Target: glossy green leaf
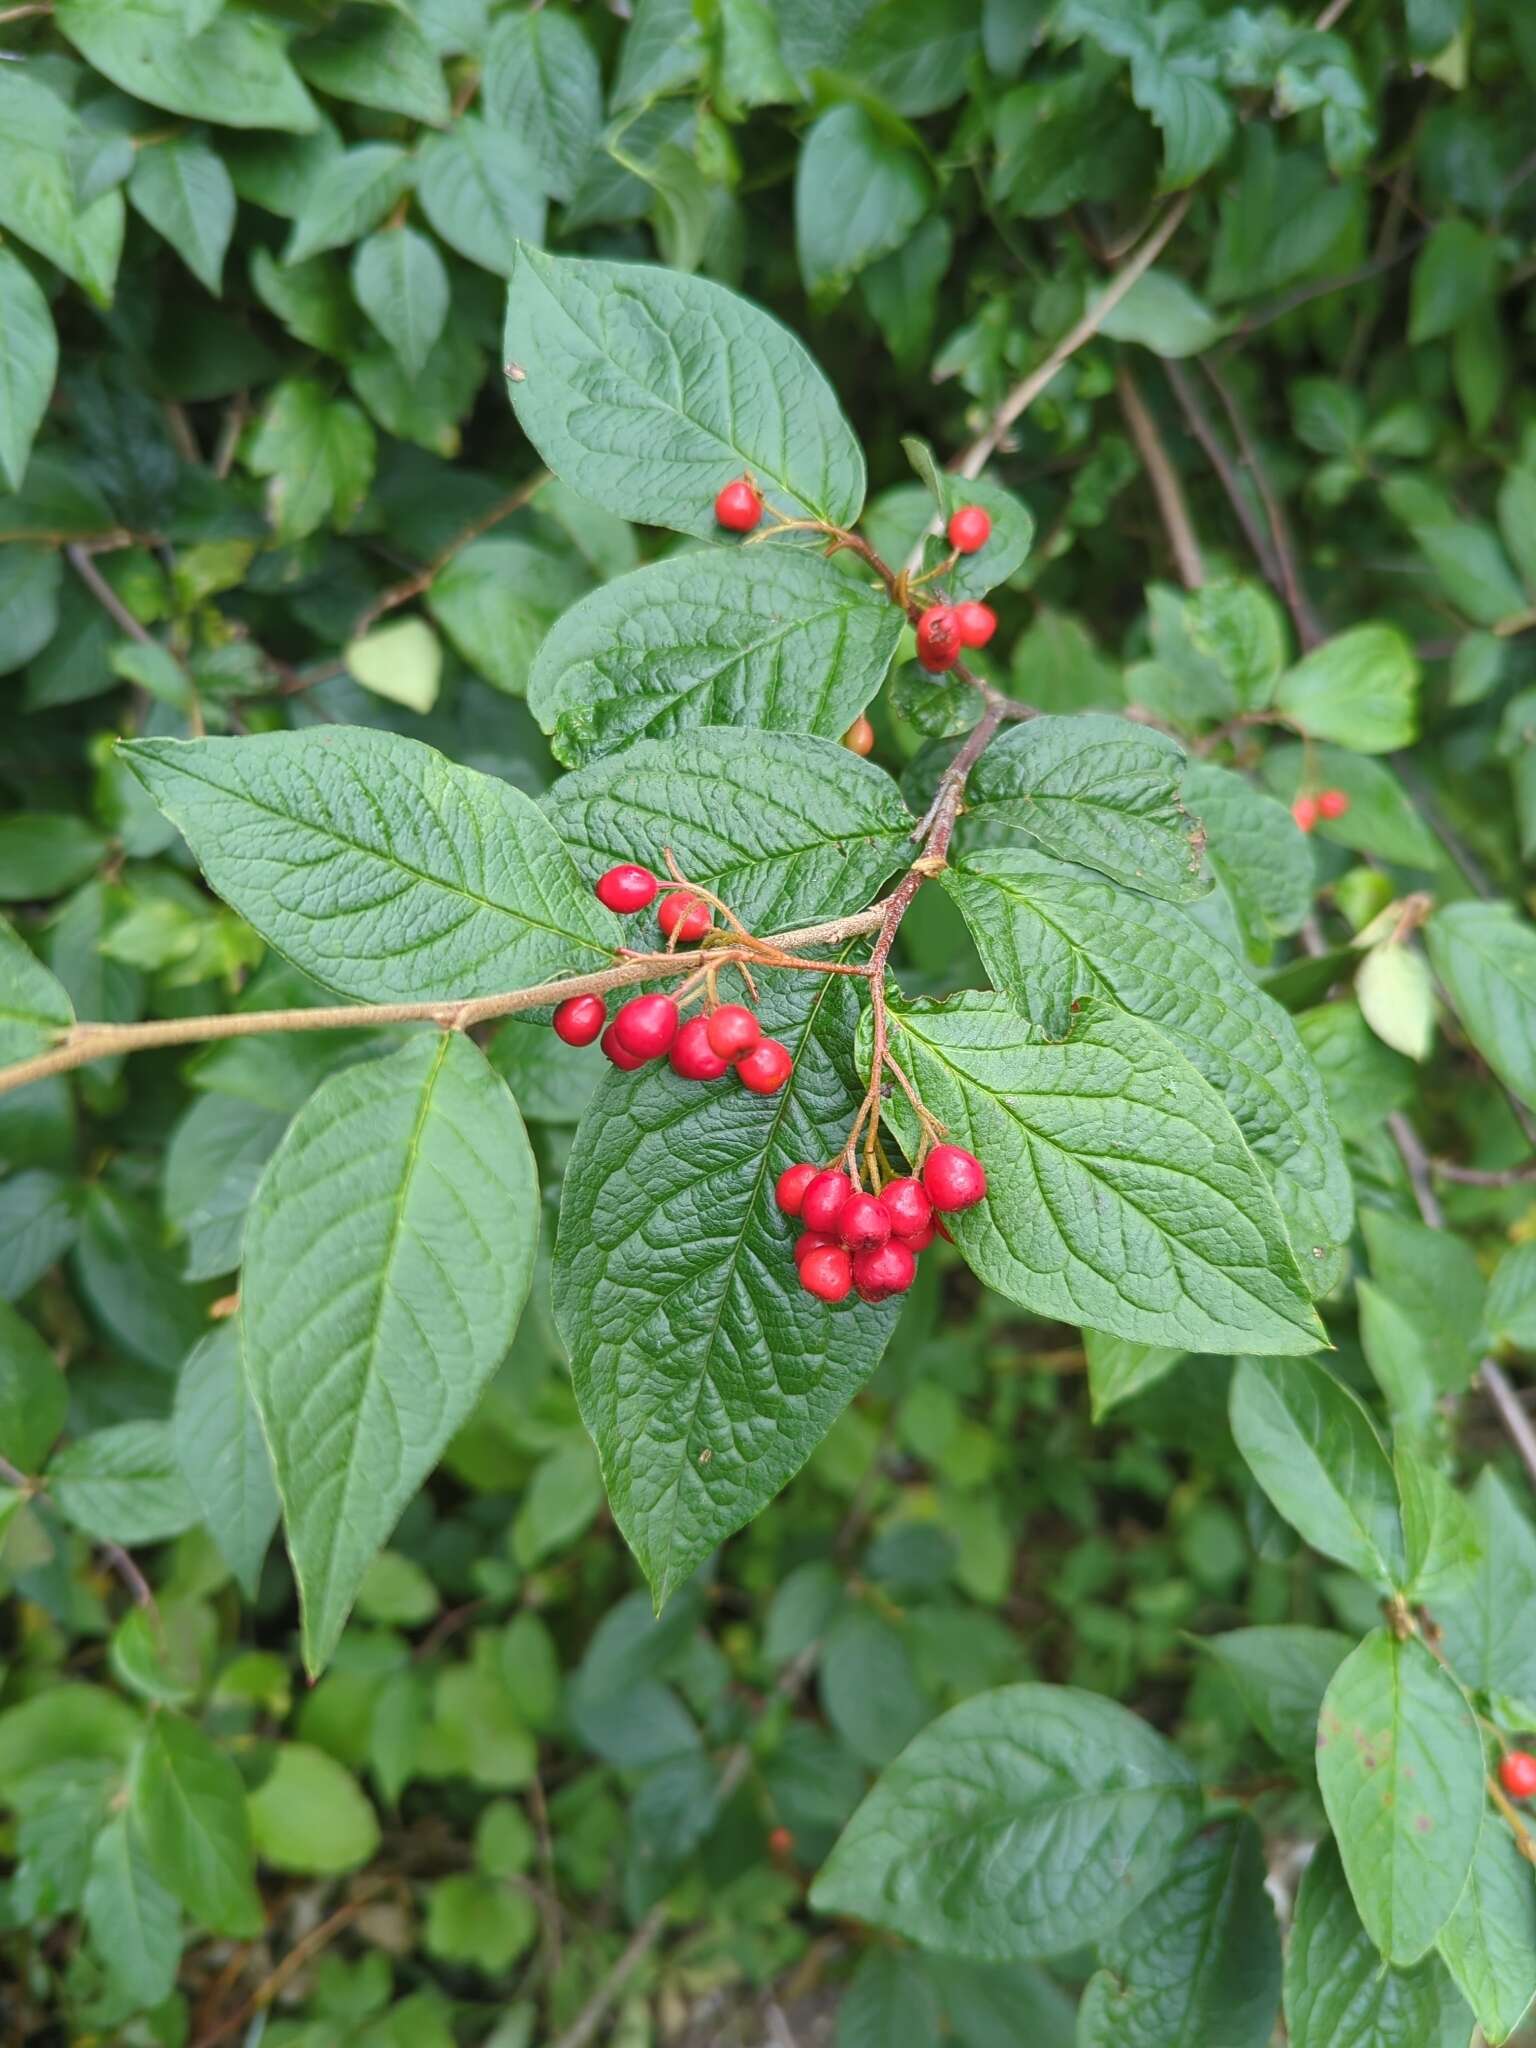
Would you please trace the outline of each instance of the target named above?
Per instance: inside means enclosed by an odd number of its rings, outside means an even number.
[[[1273,1750],[1285,1760],[1310,1761],[1315,1753],[1318,1716],[1326,1689],[1341,1662],[1352,1650],[1351,1638],[1338,1631],[1297,1625],[1271,1625],[1244,1628],[1198,1639],[1198,1647],[1217,1662],[1230,1679],[1255,1727]]]
[[[26,264],[9,249],[0,249],[0,333],[5,339],[0,354],[0,473],[14,491],[21,491],[35,434],[44,416],[54,384],[58,360],[57,337],[46,297]]]
[[[227,1323],[202,1340],[187,1359],[178,1377],[172,1425],[180,1471],[220,1552],[248,1596],[254,1599],[264,1557],[278,1522],[279,1502],[266,1440],[245,1382],[238,1323]]]
[[[433,241],[411,228],[403,225],[381,229],[357,245],[352,264],[353,287],[360,305],[396,354],[407,376],[414,377],[420,372],[448,317],[450,293],[447,271]]]
[[[371,1001],[420,1000],[509,990],[575,966],[599,967],[619,929],[581,884],[566,852],[535,803],[511,786],[449,763],[418,741],[359,728],[325,727],[242,740],[139,741],[124,749],[140,778],[198,855],[211,885],[294,963],[344,994]]]
[[[1365,1020],[1380,1040],[1406,1057],[1423,1064],[1433,1049],[1435,1030],[1435,996],[1430,972],[1421,954],[1409,946],[1391,939],[1367,950],[1355,975],[1355,996]]]
[[[1506,903],[1461,902],[1439,909],[1424,928],[1430,959],[1474,1045],[1501,1080],[1528,1105],[1536,1106],[1536,929]]]
[[[407,618],[380,626],[348,644],[343,654],[349,674],[373,694],[421,714],[430,712],[437,700],[442,670],[442,646],[425,619]]]
[[[812,1889],[812,1903],[819,1912],[852,1915],[945,1953],[995,1961],[1054,1954],[1102,1939],[1171,1874],[1178,1846],[1199,1812],[1194,1779],[1185,1761],[1146,1724],[1109,1700],[1072,1688],[1022,1684],[982,1693],[940,1716],[886,1769],[845,1830]]]
[[[1410,642],[1394,627],[1372,624],[1359,626],[1322,644],[1281,678],[1273,702],[1303,735],[1313,740],[1332,741],[1355,753],[1382,754],[1410,744],[1417,731],[1418,666]]]
[[[491,128],[511,134],[530,153],[542,191],[565,202],[574,196],[595,150],[602,123],[602,83],[597,57],[585,32],[575,19],[552,6],[499,17],[486,48],[482,92]]]
[[[1490,1813],[1485,1820],[1466,1887],[1437,1940],[1438,1951],[1475,2014],[1486,2041],[1498,2048],[1519,2026],[1536,1995],[1536,1882],[1508,1827]]]
[[[217,297],[221,292],[224,259],[235,224],[237,198],[230,176],[219,154],[205,143],[179,136],[138,150],[127,190],[132,205],[178,254],[201,283]]]
[[[112,1424],[75,1439],[51,1460],[48,1477],[51,1494],[64,1517],[97,1540],[128,1545],[159,1542],[184,1532],[198,1521],[198,1506],[183,1480],[168,1424],[146,1420]]]
[[[83,1915],[93,1948],[104,1964],[113,1987],[137,2008],[157,2006],[171,1994],[182,1949],[181,1913],[175,1896],[157,1879],[133,1834],[126,1814],[118,1814],[95,1838],[83,1898]]]
[[[82,207],[71,168],[70,153],[89,142],[83,125],[64,101],[13,63],[0,72],[0,128],[6,135],[5,175],[0,180],[0,224],[75,281],[99,307],[110,305],[124,238],[125,208],[121,193],[112,188]],[[29,305],[24,292],[8,292],[8,304]]]
[[[246,1374],[271,1452],[302,1603],[305,1661],[312,1672],[329,1659],[369,1562],[473,1405],[510,1343],[529,1286],[538,1230],[538,1192],[532,1156],[512,1099],[474,1046],[457,1034],[423,1033],[386,1058],[332,1076],[301,1111],[264,1174],[248,1225],[241,1314]]]
[[[283,31],[275,21],[241,7],[225,7],[196,33],[188,34],[183,0],[58,0],[56,25],[87,61],[128,94],[174,113],[233,127],[307,132],[319,125],[317,110],[285,55]]]
[[[243,1784],[232,1759],[193,1723],[163,1711],[152,1718],[134,1764],[130,1812],[135,1840],[141,1844],[152,1874],[203,1926],[246,1939],[261,1933],[265,1917],[254,1883],[252,1848]]]

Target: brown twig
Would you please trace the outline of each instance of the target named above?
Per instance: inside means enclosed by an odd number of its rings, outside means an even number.
[[[1206,580],[1203,558],[1179,478],[1171,462],[1155,422],[1124,355],[1116,367],[1117,393],[1121,410],[1148,477],[1181,581],[1187,590],[1199,589]]]
[[[240,2007],[200,2036],[194,2048],[212,2048],[268,2008],[291,1978],[353,1922],[380,1894],[399,1883],[395,1877],[382,1877],[364,1881],[350,1898],[301,1938]]]
[[[1235,393],[1214,363],[1203,359],[1200,365],[1227,416],[1244,465],[1253,481],[1268,523],[1277,586],[1293,619],[1303,650],[1308,651],[1327,637],[1305,592],[1285,516]]]
[[[1211,463],[1266,581],[1277,585],[1279,574],[1267,535],[1244,490],[1232,459],[1221,441],[1191,378],[1180,363],[1169,359],[1162,364],[1164,374],[1190,430]]]
[[[550,480],[549,471],[541,470],[525,480],[465,527],[422,569],[381,593],[364,611],[353,626],[350,639],[360,639],[385,614],[407,603],[427,590],[459,552],[529,503],[539,489]]]
[[[1528,1162],[1519,1166],[1500,1169],[1482,1169],[1460,1165],[1449,1160],[1436,1158],[1431,1161],[1431,1170],[1438,1178],[1468,1186],[1491,1189],[1509,1188],[1536,1181],[1536,1162]]]

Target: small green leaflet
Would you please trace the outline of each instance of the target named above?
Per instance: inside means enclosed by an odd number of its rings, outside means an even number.
[[[1462,1682],[1510,1704],[1505,1717],[1517,1726],[1536,1721],[1536,1635],[1524,1626],[1511,1626],[1511,1617],[1527,1615],[1536,1605],[1536,1531],[1498,1472],[1487,1466],[1479,1476],[1469,1498],[1483,1554],[1468,1581],[1437,1600],[1433,1614],[1442,1629],[1446,1654]]]
[[[486,47],[482,94],[491,129],[508,133],[531,153],[540,185],[550,196],[567,202],[574,196],[595,150],[602,125],[602,81],[596,54],[582,27],[569,15],[548,8],[499,16]]]
[[[1296,826],[1286,806],[1233,771],[1207,762],[1190,762],[1183,782],[1184,796],[1199,815],[1209,832],[1207,855],[1212,870],[1230,902],[1250,958],[1262,963],[1270,958],[1273,940],[1298,932],[1311,906],[1314,877],[1313,855],[1307,839]]]
[[[1486,2040],[1496,2048],[1513,2034],[1536,1996],[1536,1882],[1507,1825],[1490,1813],[1485,1818],[1467,1885],[1437,1940],[1438,1951],[1473,2009]]]
[[[1212,1657],[1225,1671],[1258,1732],[1276,1753],[1287,1760],[1311,1762],[1315,1752],[1318,1715],[1324,1694],[1338,1666],[1354,1647],[1349,1637],[1340,1631],[1297,1625],[1254,1626],[1195,1640],[1195,1647]]]
[[[541,241],[545,226],[545,197],[537,186],[527,149],[517,135],[496,130],[470,116],[461,116],[449,134],[428,138],[420,151],[417,193],[424,215],[439,236],[459,254],[498,276],[509,277],[519,240]],[[501,26],[509,26],[518,17],[503,17]],[[543,15],[523,19],[554,19]]]
[[[459,1034],[421,1033],[388,1057],[331,1076],[298,1115],[264,1174],[248,1222],[241,1309],[246,1374],[271,1452],[302,1604],[305,1663],[313,1674],[329,1658],[367,1566],[507,1351],[530,1283],[539,1222],[538,1186],[531,1152],[511,1095],[474,1046]]]
[[[0,333],[5,339],[0,354],[0,473],[13,491],[20,493],[34,439],[52,392],[58,361],[57,338],[47,299],[27,265],[13,251],[0,247]]]
[[[1362,1922],[1389,1961],[1401,1966],[1416,1962],[1430,1950],[1461,1896],[1475,1853],[1484,1812],[1484,1755],[1479,1726],[1457,1683],[1416,1639],[1400,1641],[1386,1628],[1374,1630],[1339,1668],[1325,1695],[1319,1718],[1317,1767],[1320,1789]]]
[[[762,989],[763,1028],[790,1047],[796,1070],[780,1095],[756,1098],[731,1080],[706,1089],[657,1067],[605,1079],[581,1122],[566,1171],[554,1270],[555,1306],[584,1420],[597,1445],[614,1516],[646,1572],[659,1607],[721,1540],[745,1524],[802,1465],[879,1360],[898,1310],[825,1306],[798,1287],[792,1252],[795,1228],[775,1206],[774,1180],[792,1162],[825,1157],[843,1141],[856,1099],[852,1046],[859,1005],[846,977],[792,975]]]
[[[265,1918],[253,1875],[253,1854],[243,1782],[232,1760],[193,1724],[167,1711],[153,1716],[134,1762],[130,1811],[134,1832],[153,1874],[201,1924],[223,1933],[247,1939],[261,1932]]]
[[[434,125],[445,125],[451,117],[452,103],[439,60],[421,27],[403,10],[361,8],[344,10],[324,28],[294,45],[295,60],[307,81],[323,93],[361,105]]]
[[[770,316],[714,283],[659,268],[551,257],[522,244],[513,270],[505,342],[510,394],[521,425],[551,469],[574,489],[634,521],[668,526],[707,539],[717,538],[713,497],[732,478],[749,473],[780,513],[850,525],[862,506],[865,483],[863,456],[826,380],[800,342]]]
[[[51,1492],[62,1516],[97,1540],[131,1545],[164,1541],[185,1531],[199,1520],[198,1507],[183,1481],[168,1423],[152,1420],[141,1420],[108,1425],[75,1439],[53,1458],[48,1475]]]
[[[319,126],[320,116],[284,53],[285,34],[276,22],[242,8],[226,8],[196,34],[187,35],[184,0],[58,0],[55,24],[87,61],[129,95],[184,116],[234,127],[307,132]]]
[[[427,600],[433,615],[465,660],[492,686],[514,696],[527,690],[533,658],[557,617],[589,590],[590,578],[583,563],[569,553],[557,554],[519,539],[490,537],[463,548],[434,581]]]
[[[449,313],[450,288],[447,270],[433,240],[404,224],[381,229],[357,244],[351,272],[354,291],[360,305],[396,355],[407,377],[416,378],[443,329]]]
[[[1239,1451],[1279,1512],[1318,1550],[1380,1585],[1401,1586],[1408,1568],[1396,1484],[1391,1463],[1370,1418],[1359,1399],[1316,1360],[1282,1364],[1274,1360],[1243,1359],[1233,1377],[1230,1420]]]
[[[688,553],[646,566],[596,590],[559,619],[538,651],[528,688],[529,705],[553,739],[557,757],[576,767],[643,737],[662,737],[699,725],[737,725],[839,737],[881,686],[904,626],[899,609],[819,555],[783,547],[750,547]]]
[[[0,227],[17,236],[80,285],[97,306],[110,306],[124,237],[125,209],[121,192],[111,188],[82,208],[71,163],[91,145],[91,133],[63,101],[13,63],[0,72],[0,132],[6,135],[5,177],[0,179]],[[8,293],[8,308],[23,302]]]
[[[1219,1096],[1160,1031],[1105,1005],[1086,1006],[1065,1043],[1032,1043],[1013,1005],[1001,995],[968,994],[891,1011],[892,1049],[932,1113],[986,1165],[991,1189],[984,1203],[950,1220],[953,1237],[978,1278],[1037,1313],[1142,1342],[1195,1351],[1306,1352],[1324,1341],[1268,1184]],[[897,1096],[886,1110],[911,1157],[917,1138],[905,1099]]]
[[[1275,693],[1275,704],[1307,739],[1332,741],[1360,755],[1387,753],[1411,743],[1417,732],[1416,700],[1420,674],[1411,643],[1394,627],[1369,623],[1351,630],[1317,647],[1282,678]]]
[[[1500,1079],[1528,1105],[1536,1108],[1536,929],[1504,903],[1460,902],[1436,911],[1424,930],[1430,958],[1474,1044]]]
[[[970,814],[978,821],[1020,832],[1052,854],[1097,870],[1135,890],[1171,901],[1203,894],[1210,880],[1201,876],[1205,831],[1184,807],[1180,786],[1185,757],[1176,742],[1157,732],[1109,715],[1044,716],[1007,728],[987,750],[972,775],[969,792]]]
[[[505,782],[454,765],[419,742],[386,732],[327,725],[299,733],[188,742],[140,740],[122,748],[130,764],[195,852],[210,884],[273,945],[325,985],[363,1001],[413,1001],[506,991],[574,966],[599,967],[618,938],[618,922],[596,904],[537,804]]]
[[[171,1427],[182,1476],[197,1501],[211,1536],[250,1600],[254,1600],[263,1559],[278,1522],[279,1502],[266,1442],[250,1396],[242,1366],[238,1323],[226,1323],[198,1343],[178,1374]]]
[[[796,244],[801,275],[812,300],[830,303],[845,293],[859,271],[906,242],[928,209],[934,192],[924,159],[855,101],[843,101],[822,114],[806,133],[798,157],[795,181]]]
[[[316,254],[351,243],[377,225],[410,188],[415,176],[415,163],[408,152],[395,144],[367,143],[351,148],[322,164],[305,187],[303,203],[283,253],[283,266],[293,266]]]
[[[221,294],[224,257],[234,228],[237,209],[236,193],[221,156],[206,144],[183,136],[138,149],[127,192],[132,205],[161,235],[214,296]]]
[[[0,1301],[0,1451],[11,1465],[30,1475],[41,1471],[67,1419],[68,1383],[51,1350],[31,1324],[4,1303]]]
[[[1170,1875],[1178,1845],[1200,1810],[1196,1782],[1184,1759],[1145,1723],[1112,1701],[1074,1688],[1024,1683],[979,1694],[940,1716],[884,1771],[844,1831],[813,1888],[812,1904],[819,1912],[852,1915],[948,1954],[999,1962],[1061,1953],[1101,1939]]]
[[[637,860],[665,875],[668,849],[689,879],[711,889],[755,932],[770,932],[852,912],[868,903],[883,881],[914,852],[910,838],[914,820],[886,771],[828,740],[720,726],[699,728],[666,740],[643,741],[558,781],[542,801],[550,821],[590,881],[621,860]]]
[[[903,451],[936,500],[936,519],[944,527],[953,511],[963,505],[976,504],[986,510],[993,524],[985,545],[974,553],[960,555],[941,583],[950,600],[979,599],[1013,575],[1026,560],[1033,540],[1035,522],[1027,507],[1013,494],[987,478],[964,478],[941,467],[926,443],[914,436],[903,437]],[[934,534],[928,538],[925,568],[954,554],[947,539]]]
[[[369,419],[351,400],[330,397],[318,379],[294,377],[275,385],[261,420],[248,445],[245,459],[253,473],[270,479],[266,502],[280,541],[302,539],[329,521],[345,528],[359,511],[373,478],[377,440]]]
[[[1083,1334],[1093,1418],[1097,1425],[1112,1409],[1167,1375],[1186,1355],[1181,1349],[1148,1345],[1112,1336],[1094,1329],[1084,1329]]]
[[[95,1838],[82,1902],[83,1916],[95,1950],[105,1964],[114,1989],[138,2008],[151,2008],[171,1995],[182,1947],[180,1910],[176,1898],[156,1878],[141,1847],[134,1840],[127,1813],[119,1813]]]
[[[69,997],[58,979],[41,963],[9,923],[0,918],[0,1064],[12,1064],[51,1047],[58,1033],[69,1028],[75,1020]]]

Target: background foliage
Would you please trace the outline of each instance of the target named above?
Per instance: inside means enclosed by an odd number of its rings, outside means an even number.
[[[932,1253],[876,1373],[774,1505],[674,1593],[659,1623],[609,1515],[553,1322],[547,1262],[492,1386],[392,1535],[318,1684],[302,1676],[294,1589],[226,1306],[252,1192],[283,1131],[327,1075],[398,1105],[437,1080],[431,1037],[322,1032],[107,1059],[0,1098],[0,1576],[10,1597],[0,1639],[0,2013],[17,2041],[334,2043],[837,2040],[841,2048],[1267,2041],[1283,1987],[1264,1870],[1285,1905],[1284,2020],[1297,2048],[1407,2048],[1509,2038],[1536,1987],[1536,1899],[1518,1835],[1481,1797],[1498,1742],[1536,1723],[1536,1447],[1500,1361],[1536,1355],[1536,890],[1536,422],[1530,397],[1536,17],[1518,0],[1333,0],[1321,17],[1167,0],[637,0],[633,14],[474,0],[45,0],[0,10],[0,792],[0,1053],[21,1058],[74,1012],[115,1021],[325,999],[216,895],[113,742],[353,727],[410,737],[533,798],[572,845],[617,857],[632,796],[602,781],[626,711],[562,612],[645,561],[683,608],[699,557],[545,475],[505,400],[503,312],[538,338],[539,246],[721,280],[777,314],[818,359],[869,460],[869,536],[899,561],[929,517],[927,444],[1030,507],[984,672],[1047,713],[1121,714],[1180,735],[1218,886],[1180,914],[1079,875],[1062,960],[1023,914],[988,927],[966,891],[1036,904],[1062,870],[1008,840],[919,897],[900,934],[901,1029],[921,1052],[924,993],[991,981],[1052,1032],[1088,985],[1145,1007],[1150,963],[1217,1005],[1181,1025],[1207,1054],[1262,984],[1319,1067],[1359,1204],[1304,1163],[1293,1195],[1349,1244],[1317,1270],[1330,1360],[1230,1360],[1039,1322]],[[1003,1924],[880,1895],[892,1869],[924,1862],[923,1773],[967,1756],[1030,1816],[1016,1849],[1035,1887]],[[489,1043],[527,1118],[549,1223],[594,1067],[515,1017]],[[906,640],[872,709],[879,760],[919,809],[974,704],[917,671]],[[883,625],[853,626],[834,693],[788,726],[836,739],[890,661]],[[510,1216],[533,1198],[510,1133],[467,1206]],[[768,867],[751,916],[813,915],[817,873]],[[663,733],[635,774],[726,774]],[[1326,785],[1351,804],[1304,838],[1284,806]],[[1158,1880],[1093,1897],[1104,1856]],[[831,465],[825,510],[857,513],[858,478]],[[872,887],[901,816],[868,816]],[[673,523],[710,538],[707,502],[680,496]],[[298,1270],[303,1239],[246,1248]],[[1281,1153],[1308,1111],[1270,1108]],[[726,692],[688,726],[745,716]],[[1400,1804],[1364,1797],[1385,1760]]]

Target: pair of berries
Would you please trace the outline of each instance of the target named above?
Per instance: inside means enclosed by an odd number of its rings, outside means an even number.
[[[916,626],[917,654],[920,664],[931,673],[943,673],[956,665],[964,648],[985,646],[996,629],[997,619],[991,608],[983,603],[971,601],[956,605],[938,604],[923,612]]]
[[[1327,788],[1314,795],[1305,793],[1297,796],[1291,807],[1292,818],[1302,832],[1309,834],[1320,820],[1331,821],[1342,817],[1350,809],[1350,799],[1346,793],[1335,788]]]
[[[719,1080],[733,1065],[740,1080],[751,1092],[766,1095],[781,1089],[793,1068],[792,1056],[781,1042],[763,1036],[756,1016],[742,1005],[721,1005],[710,1014],[683,1021],[676,1001],[663,994],[645,994],[627,1000],[608,1024],[603,999],[595,994],[570,997],[555,1010],[554,1029],[567,1044],[585,1046],[601,1035],[601,1049],[616,1067],[628,1072],[666,1054],[674,1071],[687,1080]]]
[[[1536,1757],[1529,1752],[1517,1749],[1507,1753],[1499,1764],[1499,1777],[1502,1788],[1511,1797],[1524,1800],[1536,1795]]]
[[[842,1301],[854,1290],[865,1303],[877,1303],[909,1289],[916,1275],[916,1257],[943,1227],[935,1215],[969,1208],[984,1198],[987,1183],[984,1169],[974,1155],[959,1146],[942,1145],[929,1154],[921,1177],[893,1178],[877,1196],[860,1191],[843,1171],[802,1163],[784,1170],[775,1187],[780,1211],[806,1226],[793,1249],[803,1289],[830,1304]]]
[[[620,915],[632,915],[647,907],[656,898],[660,885],[655,875],[643,867],[626,862],[606,871],[595,884],[595,893],[604,906]],[[701,938],[711,925],[710,906],[685,890],[674,890],[663,897],[656,913],[663,933],[670,938],[675,935],[680,943],[691,943]]]

